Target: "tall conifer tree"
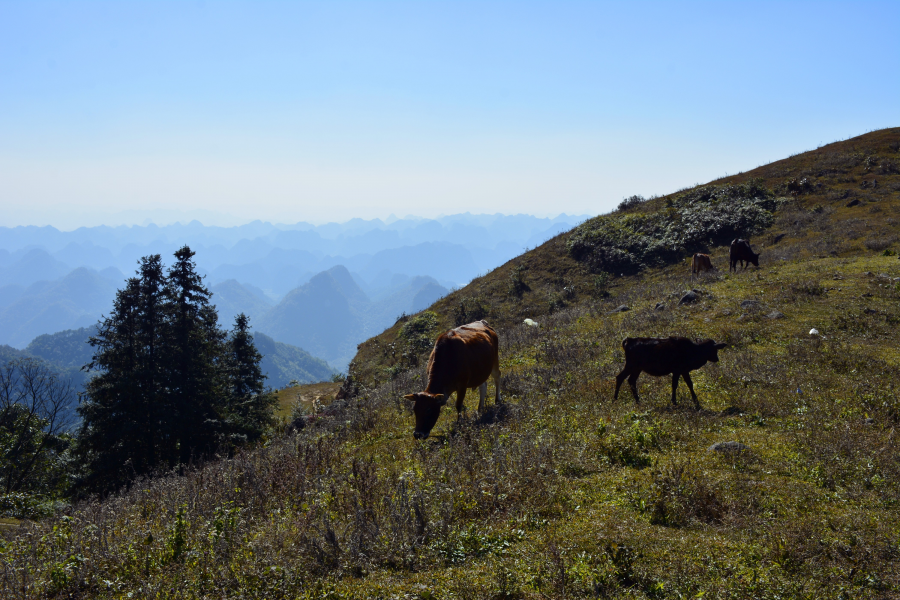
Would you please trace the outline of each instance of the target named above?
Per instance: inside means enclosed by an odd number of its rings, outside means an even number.
[[[259,352],[254,347],[247,318],[241,315],[230,337],[218,327],[217,313],[193,261],[194,252],[185,245],[175,253],[175,262],[165,275],[159,254],[142,258],[138,272],[117,295],[112,313],[98,324],[98,333],[90,341],[95,350],[92,362],[84,369],[100,371],[86,386],[86,399],[78,409],[83,418],[78,451],[90,475],[87,485],[94,490],[111,490],[133,477],[182,464],[240,442],[259,438],[272,421],[273,398],[264,391]]]
[[[235,434],[242,436],[251,441],[261,437],[266,427],[272,425],[274,408],[276,401],[274,395],[265,389],[264,383],[265,377],[261,369],[262,356],[255,347],[252,336],[249,331],[249,318],[242,312],[235,317],[235,323],[228,341],[228,384],[230,388],[231,407],[230,411]]]
[[[217,326],[217,314],[209,302],[211,294],[204,286],[193,259],[194,252],[186,245],[175,252],[176,261],[168,271],[168,293],[170,316],[170,337],[168,344],[170,393],[177,421],[176,429],[181,463],[188,463],[195,454],[203,454],[214,450],[226,428],[221,418],[225,402],[223,384],[217,358],[222,355],[224,336]]]
[[[95,350],[93,361],[84,368],[100,372],[86,386],[86,400],[77,408],[83,419],[79,439],[79,451],[92,476],[92,487],[104,489],[112,487],[124,477],[148,473],[164,462],[172,463],[171,450],[167,454],[164,439],[167,426],[164,394],[165,374],[160,363],[162,339],[165,326],[164,299],[163,295],[165,282],[160,255],[151,255],[140,260],[139,277],[129,278],[125,288],[117,293],[112,313],[98,323],[98,333],[89,340]]]

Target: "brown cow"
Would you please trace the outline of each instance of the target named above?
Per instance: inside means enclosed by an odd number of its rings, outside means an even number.
[[[710,256],[702,253],[695,253],[692,258],[691,269],[691,278],[693,279],[695,273],[698,275],[704,271],[714,270],[716,268],[711,264]]]
[[[499,385],[500,381],[498,336],[485,320],[455,328],[441,335],[436,341],[427,365],[427,385],[424,391],[403,396],[408,400],[414,400],[413,409],[416,422],[414,433],[416,439],[427,438],[438,419],[442,406],[446,405],[451,393],[456,392],[456,408],[459,416],[464,409],[464,400],[467,389],[479,387],[480,393],[479,412],[483,410],[488,378],[492,376],[496,390],[495,402],[500,402]]]
[[[742,239],[736,239],[732,241],[730,249],[730,264],[729,271],[733,270],[737,272],[737,263],[740,261],[742,269],[746,268],[746,264],[752,264],[757,267],[759,266],[758,259],[760,255],[753,252],[748,240]]]
[[[614,399],[617,399],[621,383],[627,378],[635,400],[639,402],[636,383],[641,371],[654,376],[672,375],[672,403],[677,406],[676,393],[679,377],[683,378],[689,389],[697,409],[701,408],[694,390],[689,372],[703,366],[708,362],[718,362],[718,351],[727,345],[723,343],[717,343],[711,339],[695,342],[683,337],[670,337],[666,338],[627,338],[623,340],[622,345],[625,355],[625,366],[616,378],[616,386]]]

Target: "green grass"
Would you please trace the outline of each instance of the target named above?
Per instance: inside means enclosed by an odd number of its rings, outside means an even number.
[[[500,331],[503,404],[476,415],[474,396],[461,420],[445,410],[428,441],[413,440],[413,418],[401,395],[424,387],[424,353],[416,355],[405,321],[363,345],[351,373],[361,389],[357,398],[332,404],[331,414],[290,435],[188,473],[138,483],[118,497],[78,505],[59,517],[21,525],[0,545],[2,597],[181,598],[770,598],[887,598],[900,596],[900,458],[895,431],[900,424],[900,353],[896,339],[900,310],[900,261],[869,241],[895,236],[900,207],[895,174],[877,175],[883,194],[846,208],[847,199],[827,200],[880,164],[865,157],[889,152],[900,130],[888,130],[761,168],[772,190],[813,167],[836,172],[814,178],[826,182],[776,211],[774,225],[753,242],[763,253],[761,268],[728,275],[724,248],[712,249],[720,271],[690,283],[687,263],[647,269],[612,281],[608,298],[589,290],[595,274],[568,254],[565,233],[434,305],[439,330],[454,323],[462,298],[485,298],[489,320]],[[639,405],[626,390],[613,402],[614,378],[623,363],[621,339],[641,335],[685,335],[726,341],[720,362],[692,374],[702,408],[696,411],[682,383],[677,408],[669,405],[670,380],[641,375]],[[726,455],[709,450],[712,443],[743,442],[750,450]],[[700,290],[700,302],[678,307],[677,301],[688,287]],[[514,267],[526,264],[518,273],[528,288],[510,283]],[[283,408],[295,402],[296,390],[282,393]],[[542,323],[537,330],[520,324],[526,315]],[[753,309],[741,309],[743,300],[759,301]],[[630,311],[607,314],[621,303]]]

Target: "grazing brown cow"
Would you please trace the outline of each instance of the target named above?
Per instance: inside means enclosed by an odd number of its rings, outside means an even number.
[[[712,264],[709,255],[699,253],[695,253],[692,258],[691,269],[691,278],[693,279],[695,272],[698,276],[702,271],[708,271],[716,269]]]
[[[495,402],[500,402],[499,387],[500,380],[498,335],[486,322],[482,320],[455,328],[441,335],[436,341],[427,365],[427,385],[424,391],[403,396],[408,400],[414,400],[413,409],[416,422],[414,433],[416,439],[427,438],[438,419],[442,406],[446,405],[451,393],[456,392],[456,408],[459,415],[464,409],[464,400],[467,389],[480,387],[479,412],[483,410],[488,378],[492,376],[496,391]]]
[[[729,271],[733,270],[737,272],[737,262],[741,262],[742,269],[746,268],[746,264],[752,264],[757,267],[759,266],[758,259],[760,255],[753,252],[748,240],[742,239],[736,239],[732,241],[730,249],[730,264]]]
[[[711,339],[695,342],[683,337],[670,337],[666,338],[625,338],[622,343],[625,356],[625,366],[616,378],[616,386],[614,399],[617,399],[621,383],[627,378],[635,400],[639,401],[636,383],[641,371],[654,376],[672,375],[672,403],[677,406],[676,393],[679,377],[683,378],[689,389],[697,409],[701,408],[694,390],[689,372],[703,366],[708,362],[718,362],[718,351],[727,345],[723,343],[717,343]]]

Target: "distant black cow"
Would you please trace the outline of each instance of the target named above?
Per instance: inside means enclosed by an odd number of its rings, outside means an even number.
[[[701,408],[694,390],[689,372],[703,366],[708,362],[719,362],[717,351],[727,346],[723,343],[717,343],[711,339],[695,342],[683,337],[670,337],[666,338],[627,338],[623,340],[622,345],[625,355],[625,366],[616,378],[616,386],[614,398],[617,399],[621,384],[627,378],[635,400],[639,401],[636,382],[642,371],[654,376],[672,375],[672,403],[677,405],[676,392],[679,377],[683,378],[689,389],[697,409]]]
[[[752,264],[758,267],[758,262],[759,254],[753,252],[748,240],[742,239],[736,239],[732,241],[730,249],[730,264],[729,271],[733,270],[737,272],[737,264],[740,260],[742,268],[746,268],[746,264]]]

